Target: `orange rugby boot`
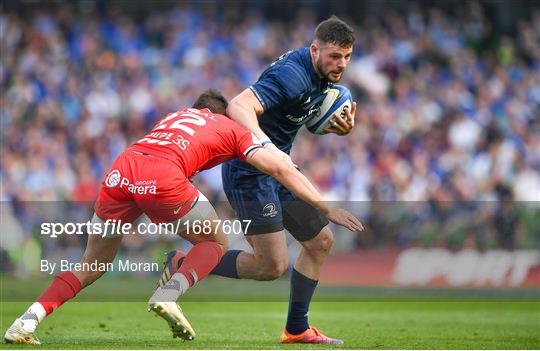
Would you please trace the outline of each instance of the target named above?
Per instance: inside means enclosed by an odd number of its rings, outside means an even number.
[[[334,339],[326,336],[319,330],[315,327],[311,327],[307,329],[307,330],[300,334],[295,335],[291,334],[285,329],[282,335],[280,342],[283,343],[300,343],[323,344],[343,344],[343,341],[339,339]]]

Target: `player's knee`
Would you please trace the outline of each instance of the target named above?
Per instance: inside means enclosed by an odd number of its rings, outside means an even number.
[[[286,271],[288,267],[288,261],[285,257],[284,259],[270,261],[261,267],[259,276],[260,280],[274,280],[282,276]]]
[[[304,244],[304,248],[312,255],[318,255],[322,254],[326,255],[330,250],[333,244],[334,240],[333,233],[326,227],[321,230],[321,231],[315,238]]]
[[[323,234],[322,238],[320,240],[320,250],[325,252],[329,252],[332,246],[334,241],[334,237],[332,232],[330,230],[326,229],[321,232],[321,234]]]

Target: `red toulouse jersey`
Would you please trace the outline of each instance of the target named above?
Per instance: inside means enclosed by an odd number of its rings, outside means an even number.
[[[185,172],[186,177],[190,177],[199,171],[211,168],[219,164],[237,157],[245,160],[248,153],[257,148],[261,147],[256,138],[246,129],[234,121],[225,116],[212,113],[206,109],[202,110],[187,108],[169,114],[159,121],[155,127],[144,137],[128,148],[128,150],[140,152],[162,157],[170,160],[182,167]]]

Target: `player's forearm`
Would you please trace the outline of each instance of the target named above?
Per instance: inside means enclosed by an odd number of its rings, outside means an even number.
[[[246,161],[250,164],[269,175],[275,178],[296,196],[310,204],[320,212],[326,215],[330,209],[324,205],[320,194],[307,178],[294,167],[288,164],[272,153],[264,149],[257,149],[248,156]]]
[[[284,169],[279,171],[275,178],[294,194],[297,197],[310,204],[319,212],[326,215],[329,211],[328,207],[324,205],[322,197],[318,191],[304,175],[297,170],[291,167],[287,170]]]

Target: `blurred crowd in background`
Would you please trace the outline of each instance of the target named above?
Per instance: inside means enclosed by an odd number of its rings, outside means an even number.
[[[369,231],[344,245],[349,249],[388,243],[511,248],[538,247],[540,240],[537,203],[540,199],[540,9],[531,7],[528,17],[517,19],[510,30],[503,31],[486,15],[484,2],[464,1],[458,18],[436,7],[408,3],[406,12],[387,9],[378,16],[351,17],[346,13],[335,13],[354,27],[357,38],[352,59],[341,84],[350,88],[358,104],[355,129],[349,136],[315,136],[302,129],[293,147],[292,158],[321,190],[327,200],[347,201],[350,206],[362,202],[360,213]],[[107,4],[82,1],[42,6],[32,3],[0,15],[1,63],[0,67],[2,160],[1,169],[3,212],[11,214],[24,236],[30,236],[20,204],[29,201],[94,201],[101,179],[124,148],[144,135],[163,114],[191,105],[198,94],[206,88],[220,89],[229,100],[254,82],[266,65],[286,51],[309,45],[316,24],[326,17],[308,7],[299,9],[286,20],[268,17],[254,2],[236,3],[203,2],[192,4],[184,2],[134,16],[125,11],[126,1]],[[197,175],[197,186],[213,201],[224,202],[219,168]]]

